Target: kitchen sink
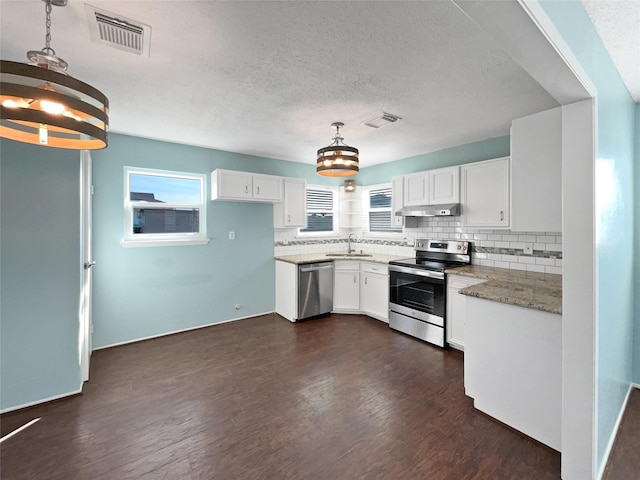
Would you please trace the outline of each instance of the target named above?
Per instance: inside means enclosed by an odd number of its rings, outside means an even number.
[[[372,255],[373,254],[357,253],[327,253],[326,256],[331,257],[371,257]]]

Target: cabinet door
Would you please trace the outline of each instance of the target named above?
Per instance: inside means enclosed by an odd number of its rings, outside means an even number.
[[[430,172],[430,186],[429,190],[430,196],[430,204],[433,205],[455,203],[459,203],[460,199],[460,195],[459,166],[450,167],[432,170]]]
[[[267,175],[254,174],[253,177],[253,195],[254,199],[262,201],[278,202],[282,201],[282,177]]]
[[[360,310],[360,274],[359,270],[340,270],[336,269],[334,272],[334,302],[333,307],[334,311],[346,310],[347,311],[356,311]]]
[[[496,228],[509,228],[510,213],[509,208],[510,193],[509,188],[509,157],[468,164],[462,166],[462,222],[465,227]]]
[[[306,181],[303,179],[285,177],[283,183],[283,201],[274,204],[274,228],[283,228],[306,227]]]
[[[389,283],[387,275],[379,274],[363,271],[362,298],[362,310],[373,317],[388,323],[389,291]]]
[[[395,212],[399,210],[403,207],[403,195],[404,187],[403,189],[404,178],[401,176],[397,177],[392,177],[392,209],[391,216],[392,214],[391,223],[392,225],[402,227],[403,225],[403,216],[396,216]]]
[[[246,200],[252,198],[252,174],[244,172],[225,170],[215,170],[212,174],[212,200]]]
[[[429,172],[421,172],[404,176],[404,206],[425,205],[429,203]]]
[[[512,121],[511,139],[511,229],[515,231],[540,232],[562,232],[562,107],[552,109]]]
[[[459,288],[448,287],[447,292],[447,342],[450,346],[459,350],[464,350],[464,336],[466,316],[466,297],[458,293]]]

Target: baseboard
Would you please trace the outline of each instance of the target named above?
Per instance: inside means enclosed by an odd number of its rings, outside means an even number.
[[[225,320],[197,326],[159,334],[115,343],[93,348],[92,351],[96,351],[109,348],[130,344],[167,336],[205,328],[226,323],[258,317],[264,315],[275,313],[275,311],[268,311],[270,312],[259,313],[252,315]]]
[[[621,422],[629,400],[630,394],[633,388],[640,388],[640,385],[632,383],[630,383],[621,408],[615,423],[613,430],[613,432],[608,441],[600,467],[598,470],[596,477],[597,480],[601,480],[603,475],[616,439],[618,431],[620,427]]]
[[[0,410],[0,414],[3,414],[22,409],[61,399],[64,398],[77,395],[82,393],[82,383],[78,390],[42,399],[37,400],[23,404],[6,408],[7,409]]]

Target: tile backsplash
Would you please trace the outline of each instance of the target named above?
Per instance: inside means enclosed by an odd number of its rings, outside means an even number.
[[[347,235],[351,232],[357,233],[358,239],[354,247],[359,251],[409,257],[414,255],[414,243],[417,238],[469,240],[472,244],[472,264],[556,274],[562,274],[562,234],[555,232],[514,232],[507,230],[493,230],[461,227],[460,217],[420,217],[417,228],[405,228],[402,235],[385,238],[369,236],[358,229],[346,230],[343,236],[323,239],[319,238],[309,239],[296,237],[296,229],[275,230],[274,239],[274,252],[275,256],[344,251],[347,247]],[[533,243],[533,254],[524,255],[524,243]]]

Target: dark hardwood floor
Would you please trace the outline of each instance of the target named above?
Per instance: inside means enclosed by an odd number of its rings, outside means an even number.
[[[1,444],[1,479],[221,479],[305,479],[314,480],[371,479],[558,479],[560,475],[560,454],[474,410],[463,389],[463,356],[452,350],[445,351],[389,329],[386,324],[364,316],[336,315],[294,325],[273,314],[95,352],[92,357],[91,376],[82,395],[2,415],[2,435],[39,416],[42,420]]]
[[[631,392],[606,468],[602,478],[605,480],[632,480],[640,478],[640,389],[634,389]]]

